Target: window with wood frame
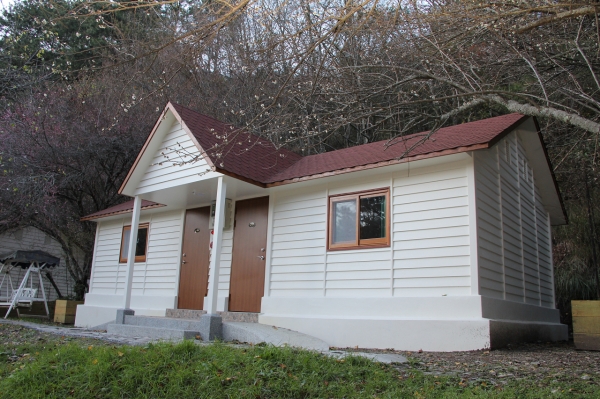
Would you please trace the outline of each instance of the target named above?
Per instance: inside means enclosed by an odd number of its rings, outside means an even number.
[[[136,246],[135,253],[135,262],[145,262],[146,260],[149,224],[148,223],[144,224],[140,224],[138,228],[138,233]],[[123,229],[120,253],[119,262],[122,263],[126,263],[128,259],[128,254],[129,244],[131,233],[131,226],[124,226]]]
[[[339,195],[329,196],[328,222],[328,249],[332,250],[366,248],[390,246],[389,188],[372,190]]]

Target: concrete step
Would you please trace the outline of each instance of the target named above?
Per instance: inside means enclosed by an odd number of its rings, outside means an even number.
[[[125,316],[125,325],[130,325],[134,326],[159,328],[185,330],[200,331],[201,329],[200,324],[200,320],[161,317],[141,316]]]
[[[204,310],[200,310],[180,309],[167,309],[165,316],[168,318],[194,319],[199,320],[202,315],[208,313]]]
[[[199,336],[199,332],[190,330],[178,329],[160,328],[136,325],[120,324],[109,324],[107,327],[107,333],[117,335],[129,337],[146,337],[159,340],[171,340],[194,339]]]
[[[221,315],[223,322],[235,322],[254,323],[258,323],[258,319],[259,313],[241,312],[217,312]]]

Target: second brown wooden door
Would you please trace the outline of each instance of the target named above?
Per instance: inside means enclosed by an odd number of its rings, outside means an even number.
[[[230,287],[229,311],[248,312],[260,312],[262,298],[264,294],[265,263],[266,251],[267,229],[269,197],[260,197],[236,202]]]
[[[209,230],[210,207],[202,207],[204,208],[189,209],[186,212],[180,271],[178,303],[178,309],[189,309],[202,310],[204,297],[206,296],[207,292],[209,261],[210,229]]]

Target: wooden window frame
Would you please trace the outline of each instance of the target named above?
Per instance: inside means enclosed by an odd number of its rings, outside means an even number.
[[[146,242],[146,247],[144,253],[144,255],[136,256],[134,262],[145,262],[146,260],[148,247],[149,237],[149,223],[138,224],[138,234],[140,229],[144,229],[144,228],[148,230]],[[123,241],[125,236],[125,232],[131,230],[131,225],[123,226],[120,247],[119,259],[119,263],[127,263],[128,258],[122,256],[123,248]]]
[[[381,248],[390,247],[390,222],[391,218],[390,207],[390,187],[359,191],[329,196],[328,200],[327,223],[327,250],[332,251],[358,249]],[[385,228],[386,236],[382,238],[368,239],[360,240],[360,198],[382,196],[383,194],[386,199],[386,224]],[[332,242],[333,236],[332,206],[334,202],[351,199],[356,199],[357,204],[356,227],[355,242],[352,244],[345,243],[335,244]]]

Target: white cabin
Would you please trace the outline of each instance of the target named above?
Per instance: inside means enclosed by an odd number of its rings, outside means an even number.
[[[514,114],[441,129],[425,142],[413,147],[423,135],[414,135],[385,150],[381,142],[305,157],[275,148],[271,143],[178,105],[168,103],[121,188],[121,193],[139,199],[83,218],[98,222],[89,292],[77,311],[76,326],[92,327],[115,320],[117,308],[132,308],[137,315],[164,316],[167,309],[203,309],[210,313],[225,311],[258,313],[259,323],[292,329],[316,337],[336,347],[391,348],[402,350],[453,351],[500,347],[510,342],[534,340],[550,341],[567,339],[567,327],[561,324],[554,303],[551,226],[566,223],[565,212],[535,119]],[[138,225],[135,262],[127,256],[132,225]]]

